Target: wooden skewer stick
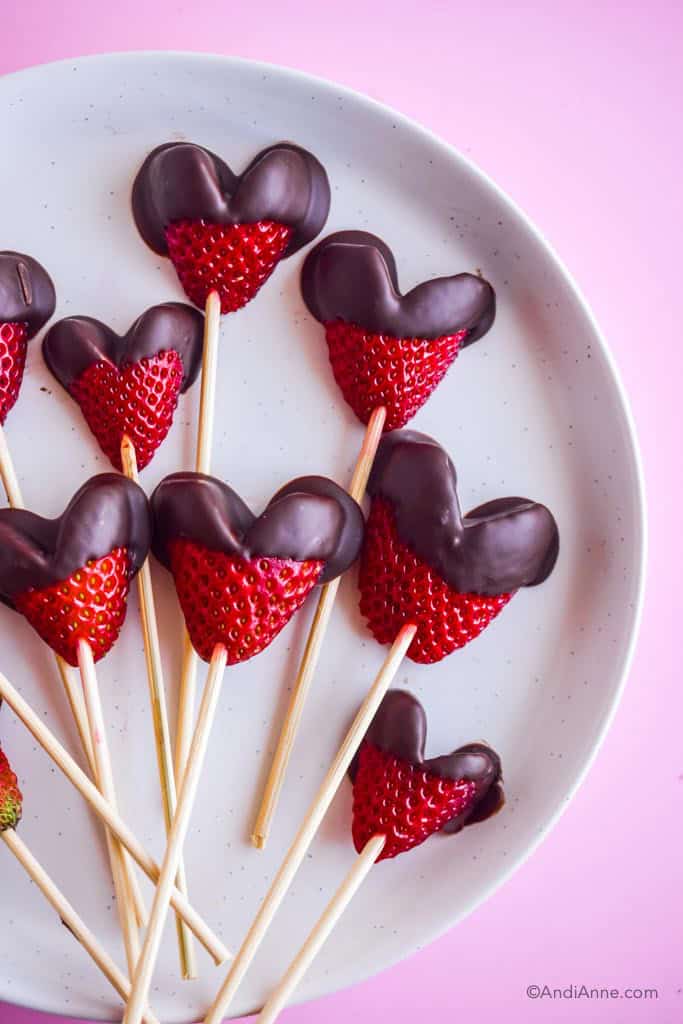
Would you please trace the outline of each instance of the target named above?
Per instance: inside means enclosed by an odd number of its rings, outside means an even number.
[[[0,672],[0,696],[12,710],[43,749],[127,850],[153,884],[158,884],[160,868],[140,843],[127,825],[104,798],[101,793],[6,677]],[[181,915],[197,938],[207,950],[218,966],[233,956],[178,890],[173,888],[171,900],[172,905]]]
[[[166,832],[168,837],[176,807],[177,795],[159,636],[149,560],[146,560],[137,577],[145,654],[159,778]],[[187,981],[197,977],[195,953],[190,933],[180,916],[176,915],[176,926],[182,977]],[[135,483],[139,483],[135,448],[129,437],[124,436],[121,446],[121,458],[125,475]],[[177,888],[187,896],[187,886],[184,862],[181,860],[176,884]]]
[[[149,924],[133,981],[131,994],[126,1007],[123,1024],[140,1024],[147,1001],[153,973],[155,968],[173,886],[182,854],[183,846],[189,826],[210,735],[217,708],[227,660],[227,652],[224,646],[219,644],[214,649],[188,760],[179,793],[178,803],[152,907]]]
[[[23,507],[21,492],[13,462],[7,442],[3,426],[0,423],[0,477],[7,495],[8,500],[11,507],[19,508]]]
[[[195,464],[195,472],[210,474],[215,412],[215,398],[221,307],[218,292],[212,291],[207,298],[205,309],[200,406]],[[194,726],[194,711],[196,703],[196,686],[198,657],[184,628],[184,645],[178,701],[178,712],[176,730],[175,765],[176,785],[179,790],[188,759]]]
[[[338,578],[323,586],[294,685],[287,711],[264,790],[261,806],[252,832],[251,841],[258,849],[264,849],[266,844],[296,738],[305,703],[315,672],[341,580]],[[375,409],[369,421],[349,489],[350,496],[358,503],[362,501],[382,433],[386,416],[385,406]]]
[[[344,777],[381,702],[393,680],[415,635],[416,627],[412,624],[402,627],[387,657],[339,749],[305,817],[265,898],[262,903],[230,970],[205,1019],[205,1024],[220,1024],[269,927],[276,912],[287,892]]]
[[[103,796],[116,811],[117,799],[103,713],[94,661],[90,645],[82,639],[78,643],[78,661],[93,747],[99,787]],[[128,880],[132,868],[119,841],[107,831],[107,840],[118,911],[130,977],[132,978],[140,953],[140,941],[137,929],[137,919],[132,887]]]
[[[115,990],[125,1001],[130,993],[130,983],[93,934],[80,918],[66,898],[28,849],[15,830],[0,831],[0,837],[16,858],[56,912],[61,920],[88,953]],[[148,1008],[145,1015],[146,1024],[160,1024]]]
[[[65,692],[79,736],[82,748],[94,779],[97,780],[97,772],[83,693],[74,677],[72,669],[59,655],[55,654],[55,659]]]
[[[339,888],[314,927],[297,955],[268,999],[257,1019],[256,1024],[273,1024],[326,942],[335,926],[370,871],[385,845],[386,839],[385,835],[375,835],[367,842]]]

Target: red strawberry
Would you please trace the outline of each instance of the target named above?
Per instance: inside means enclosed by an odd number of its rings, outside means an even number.
[[[22,804],[23,800],[16,776],[12,770],[8,760],[0,747],[0,832],[11,829],[15,829],[22,817]]]
[[[455,359],[467,333],[466,329],[431,340],[422,338],[396,338],[386,334],[373,334],[351,323],[337,321],[325,323],[326,336],[333,373],[345,399],[362,422],[367,423],[374,409],[381,405],[387,407],[386,432],[403,427],[426,401],[442,379]]]
[[[273,640],[303,603],[309,592],[316,584],[324,565],[320,560],[297,561],[263,556],[248,560],[242,557],[209,550],[191,541],[174,539],[169,545],[170,565],[187,628],[195,650],[205,661],[209,661],[217,644],[226,646],[228,665],[244,661],[263,651]]]
[[[210,292],[214,290],[220,295],[222,313],[234,312],[248,303],[272,273],[285,251],[292,236],[292,227],[268,220],[236,225],[213,224],[203,220],[181,220],[173,223],[166,230],[168,252],[186,294],[194,304],[203,308]]]
[[[400,759],[364,740],[359,751],[353,787],[353,811],[352,834],[356,850],[360,853],[367,841],[375,835],[386,835],[386,842],[377,860],[390,859],[422,843],[431,835],[439,831],[450,821],[465,812],[478,798],[477,783],[464,779],[450,779],[431,774],[422,767]]]
[[[9,322],[0,324],[0,426],[4,424],[7,416],[17,400],[23,377],[26,358],[28,338],[26,324],[22,323]]]
[[[102,360],[89,366],[70,384],[69,391],[80,406],[87,423],[105,453],[117,469],[122,470],[120,447],[125,434],[134,444],[139,470],[148,465],[157,449],[169,432],[183,381],[183,363],[179,353],[165,350],[120,368]]]
[[[457,592],[399,540],[393,514],[388,504],[380,499],[373,499],[367,525],[365,546],[361,557],[359,581],[361,595],[360,608],[375,638],[382,644],[392,643],[402,625],[412,621],[419,627],[407,655],[418,663],[435,663],[476,637],[493,620],[512,597],[512,593],[503,593],[493,596]]]
[[[98,661],[106,655],[116,641],[125,619],[130,572],[129,556],[124,548],[116,548],[107,556],[90,562],[59,583],[40,589],[32,589],[14,598],[14,606],[29,622],[47,644],[68,663],[75,667],[78,663],[77,652],[79,639],[86,640],[92,648],[94,660]]]

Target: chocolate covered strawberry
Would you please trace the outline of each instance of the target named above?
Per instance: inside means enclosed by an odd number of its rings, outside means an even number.
[[[202,358],[203,316],[197,309],[178,303],[166,303],[150,308],[139,317],[124,336],[120,336],[104,324],[89,317],[76,316],[60,320],[49,329],[43,343],[43,355],[51,372],[78,404],[93,434],[115,468],[122,470],[121,443],[126,436],[134,445],[139,470],[147,465],[170,430],[180,395],[189,389],[198,376]]]
[[[457,496],[455,470],[446,452],[433,439],[413,431],[397,431],[383,437],[368,486],[371,504],[359,573],[360,608],[374,637],[381,643],[391,643],[402,626],[410,621],[419,627],[408,654],[415,662],[434,663],[475,638],[500,612],[518,588],[543,583],[554,567],[560,542],[554,517],[545,506],[524,498],[502,498],[484,504],[462,517]]]
[[[55,293],[53,284],[48,274],[38,262],[26,255],[10,251],[0,252],[0,426],[4,425],[7,416],[17,400],[23,378],[28,342],[53,314],[55,307]]]
[[[358,505],[337,485],[323,477],[305,477],[291,482],[271,499],[263,513],[257,518],[231,488],[214,478],[194,473],[180,473],[164,479],[152,496],[155,555],[172,573],[192,644],[199,655],[209,661],[217,644],[226,647],[228,664],[246,661],[267,647],[301,606],[312,588],[343,573],[358,556],[363,536],[363,519]]]
[[[353,809],[352,832],[354,845],[359,854],[372,836],[383,835],[386,841],[377,860],[390,859],[417,846],[437,831],[457,832],[467,824],[482,820],[497,811],[503,804],[500,759],[491,748],[482,743],[468,744],[448,755],[425,760],[426,716],[420,703],[406,691],[394,690],[385,697],[357,753],[350,772],[353,783]]]
[[[0,832],[16,828],[21,821],[23,800],[17,779],[2,748],[0,748]]]
[[[495,315],[495,294],[489,283],[477,276],[465,273],[423,282],[404,295],[400,293],[395,258],[386,244],[376,236],[362,231],[342,231],[324,238],[307,256],[301,275],[302,295],[311,314],[324,325],[332,370],[346,401],[365,424],[378,406],[387,407],[386,432],[406,425],[441,381],[461,349],[479,339],[491,328]]]
[[[26,510],[0,509],[0,598],[25,617],[46,643],[72,666],[78,664],[78,645],[81,640],[88,642],[96,662],[105,656],[116,641],[125,618],[127,596],[130,582],[145,560],[150,542],[150,519],[147,499],[139,487],[122,476],[106,474],[91,478],[78,492],[58,519],[45,519]]]
[[[325,170],[312,153],[284,141],[259,152],[241,175],[235,175],[219,156],[193,143],[170,143],[158,147],[146,158],[134,182],[132,199],[134,219],[145,242],[156,252],[171,259],[184,289],[191,301],[203,308],[212,290],[219,294],[223,314],[238,310],[252,299],[282,259],[290,256],[314,238],[322,228],[329,212],[330,190]]]

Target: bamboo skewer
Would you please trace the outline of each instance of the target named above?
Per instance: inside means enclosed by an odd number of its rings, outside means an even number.
[[[262,903],[230,970],[205,1019],[205,1024],[220,1024],[269,927],[299,868],[381,702],[393,680],[415,635],[416,627],[411,624],[402,627],[339,749]]]
[[[23,842],[15,830],[9,829],[0,833],[0,837],[22,866],[56,912],[64,924],[88,953],[101,971],[119,995],[126,1000],[130,992],[130,983],[93,934],[80,918],[69,902]],[[147,1008],[144,1018],[147,1024],[160,1024],[151,1011]]]
[[[176,784],[169,725],[167,705],[157,621],[149,560],[145,560],[137,576],[144,645],[158,769],[166,834],[169,835],[177,801]],[[182,977],[186,980],[196,978],[197,974],[194,946],[189,931],[180,916],[176,914],[176,926]],[[134,445],[129,437],[124,436],[121,447],[121,457],[125,475],[135,483],[139,483],[137,461]],[[187,897],[187,884],[184,863],[181,859],[175,885]]]
[[[133,981],[131,994],[126,1007],[123,1024],[140,1024],[148,996],[170,901],[171,892],[182,854],[182,850],[189,826],[212,726],[214,721],[227,660],[226,648],[217,644],[213,654],[187,763],[180,789],[178,803],[152,907],[149,924]]]
[[[13,462],[11,456],[3,426],[0,423],[0,475],[9,503],[11,507],[19,508],[23,507],[21,492]]]
[[[205,312],[200,403],[195,466],[196,473],[210,474],[215,414],[215,398],[221,307],[219,294],[213,290],[207,297]],[[198,657],[184,627],[183,632],[183,657],[179,690],[176,732],[175,763],[176,784],[179,790],[187,761],[193,732],[194,712],[196,701],[196,688]]]
[[[326,942],[333,929],[374,865],[386,842],[385,835],[376,835],[369,839],[354,864],[280,981],[268,999],[257,1019],[256,1024],[273,1024]]]
[[[81,639],[78,643],[78,661],[93,747],[99,787],[103,796],[116,811],[117,801],[110,755],[95,666],[91,646]],[[119,841],[107,831],[107,840],[119,916],[130,977],[132,978],[140,953],[140,941],[137,929],[138,923],[132,887],[129,880],[132,868]]]
[[[339,577],[323,586],[294,685],[285,718],[264,790],[261,804],[251,837],[252,844],[261,850],[265,847],[298,731],[305,703],[318,662],[336,598],[341,581]],[[362,501],[385,423],[386,411],[385,407],[378,407],[370,418],[349,488],[349,494],[358,504]]]
[[[127,850],[142,870],[155,885],[158,881],[160,869],[115,810],[109,805],[100,792],[6,677],[0,672],[0,696],[8,705],[55,764],[69,780]],[[171,896],[171,904],[181,915],[197,938],[207,950],[218,966],[233,956],[178,890],[173,888]]]

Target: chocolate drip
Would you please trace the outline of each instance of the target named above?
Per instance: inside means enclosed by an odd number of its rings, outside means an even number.
[[[481,821],[497,812],[504,804],[501,763],[498,754],[485,743],[473,743],[462,746],[449,754],[425,760],[424,753],[427,731],[426,714],[420,702],[409,692],[397,689],[389,692],[383,700],[364,738],[367,742],[398,759],[419,767],[430,774],[453,780],[465,779],[474,783],[476,788],[474,801],[464,813],[451,820],[444,828],[444,832],[455,833],[466,825]],[[353,782],[357,770],[358,758],[357,754],[348,772]]]
[[[464,347],[482,337],[491,327],[495,317],[495,294],[490,284],[478,276],[466,273],[434,279],[419,284],[404,295],[400,292],[395,259],[389,247],[378,237],[362,231],[342,231],[328,236],[316,245],[305,260],[301,276],[302,295],[309,310],[316,319],[323,323],[340,320],[357,325],[370,332],[405,338],[416,337],[430,339],[467,330]]]
[[[445,450],[433,439],[416,431],[404,430],[389,433],[381,441],[368,485],[368,492],[372,498],[382,499],[390,505],[400,539],[458,592],[493,595],[510,592],[522,586],[534,586],[544,581],[553,569],[559,552],[559,535],[557,525],[551,513],[544,505],[519,497],[500,498],[482,505],[462,517],[457,494],[455,469]]]
[[[26,324],[28,339],[32,338],[54,313],[56,300],[53,282],[43,267],[32,257],[12,251],[2,251],[0,255],[0,323],[16,322]]]
[[[182,392],[186,391],[198,377],[202,359],[204,319],[202,312],[188,305],[175,302],[169,302],[152,307],[141,314],[125,335],[120,336],[100,321],[86,316],[73,316],[60,320],[49,329],[43,341],[43,355],[48,368],[66,390],[93,364],[105,362],[121,369],[142,359],[172,350],[178,353],[183,365]]]
[[[173,221],[202,219],[215,224],[239,224],[270,220],[290,226],[293,234],[284,256],[290,256],[318,235],[328,216],[330,204],[330,189],[326,173],[321,163],[308,151],[291,143],[282,142],[260,151],[241,175],[236,175],[220,157],[201,146],[185,142],[164,144],[152,151],[143,163],[133,185],[132,199],[133,215],[141,236],[154,251],[167,256],[166,230]]]
[[[15,509],[0,509],[0,597],[11,605],[15,597],[32,589],[41,589],[65,580],[90,560],[102,558],[118,547],[126,548],[129,556],[131,576],[138,571],[146,558],[151,540],[151,522],[147,498],[139,486],[120,475],[111,473],[94,476],[80,488],[61,516],[55,519],[45,519],[27,510]]]
[[[154,523],[153,553],[166,567],[170,567],[170,544],[177,539],[193,541],[211,550],[237,555],[246,559],[262,556],[300,561],[321,559],[325,564],[319,582],[324,583],[345,572],[358,556],[363,539],[364,523],[360,508],[344,491],[331,481],[321,477],[303,477],[291,482],[271,499],[263,513],[257,518],[232,488],[213,477],[188,472],[171,475],[163,480],[152,495],[151,504]]]

